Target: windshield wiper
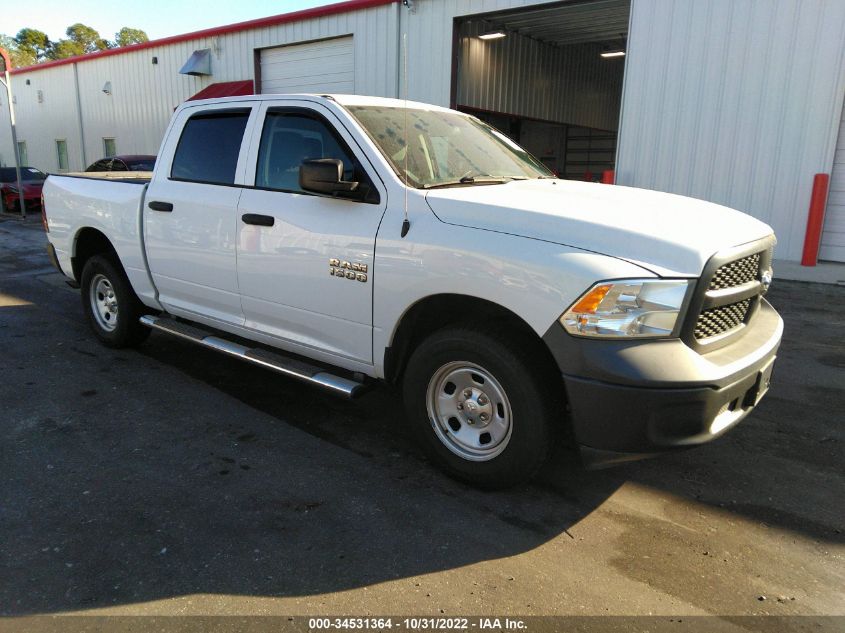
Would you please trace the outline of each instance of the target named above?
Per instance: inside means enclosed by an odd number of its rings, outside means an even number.
[[[508,177],[471,176],[467,175],[456,180],[423,185],[422,189],[432,189],[466,185],[482,185],[503,184],[512,180],[516,180],[518,178]]]

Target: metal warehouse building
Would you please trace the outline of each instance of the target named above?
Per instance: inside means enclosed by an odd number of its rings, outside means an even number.
[[[831,174],[820,258],[845,262],[845,3],[841,0],[575,0],[551,3],[522,0],[354,0],[344,3],[241,23],[16,70],[13,75],[20,149],[26,163],[50,172],[78,171],[108,153],[155,154],[173,109],[186,98],[258,92],[352,93],[402,97],[406,90],[409,99],[456,107],[486,119],[523,145],[564,178],[597,178],[604,170],[615,169],[616,183],[679,193],[731,206],[770,223],[778,234],[777,258],[796,261],[801,258],[815,173]],[[0,124],[0,164],[13,164],[13,150],[4,103]]]

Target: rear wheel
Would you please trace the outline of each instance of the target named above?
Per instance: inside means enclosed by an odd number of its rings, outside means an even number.
[[[509,342],[505,332],[484,332],[460,328],[450,328],[433,334],[416,349],[409,360],[404,376],[403,393],[408,417],[423,449],[431,457],[452,476],[483,488],[499,488],[523,482],[533,477],[548,457],[553,436],[552,429],[553,422],[565,414],[553,404],[560,399],[549,391],[548,379],[530,358],[527,346]]]
[[[139,323],[139,319],[145,312],[144,306],[135,295],[124,272],[108,256],[96,255],[86,261],[81,278],[81,294],[83,310],[96,337],[107,346],[117,348],[137,345],[148,337],[150,330]]]

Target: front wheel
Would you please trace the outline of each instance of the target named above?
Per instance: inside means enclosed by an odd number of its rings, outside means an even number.
[[[504,333],[452,328],[435,333],[423,342],[411,356],[404,375],[403,393],[408,417],[424,451],[450,474],[459,479],[483,488],[501,488],[523,482],[533,477],[547,459],[553,435],[552,429],[555,419],[563,419],[562,407],[554,406],[560,398],[549,390],[549,383],[537,363],[532,361],[525,346],[509,342]]]
[[[90,258],[85,264],[81,277],[81,294],[83,310],[94,333],[101,342],[108,346],[117,348],[137,345],[148,337],[150,330],[139,323],[139,319],[144,313],[144,307],[135,295],[125,274],[111,259],[103,255],[97,255]]]

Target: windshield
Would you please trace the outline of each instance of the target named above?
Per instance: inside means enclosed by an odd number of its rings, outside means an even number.
[[[46,179],[47,175],[37,169],[30,167],[20,167],[21,181],[42,181]],[[0,182],[16,182],[16,171],[14,167],[9,168],[0,168]]]
[[[154,171],[155,159],[142,159],[140,160],[125,160],[129,171]]]
[[[374,106],[346,106],[365,129],[391,164],[396,172],[407,184],[419,188],[495,183],[518,179],[554,177],[544,165],[501,133],[476,119],[456,112]],[[407,116],[409,150],[406,157],[405,122]]]

